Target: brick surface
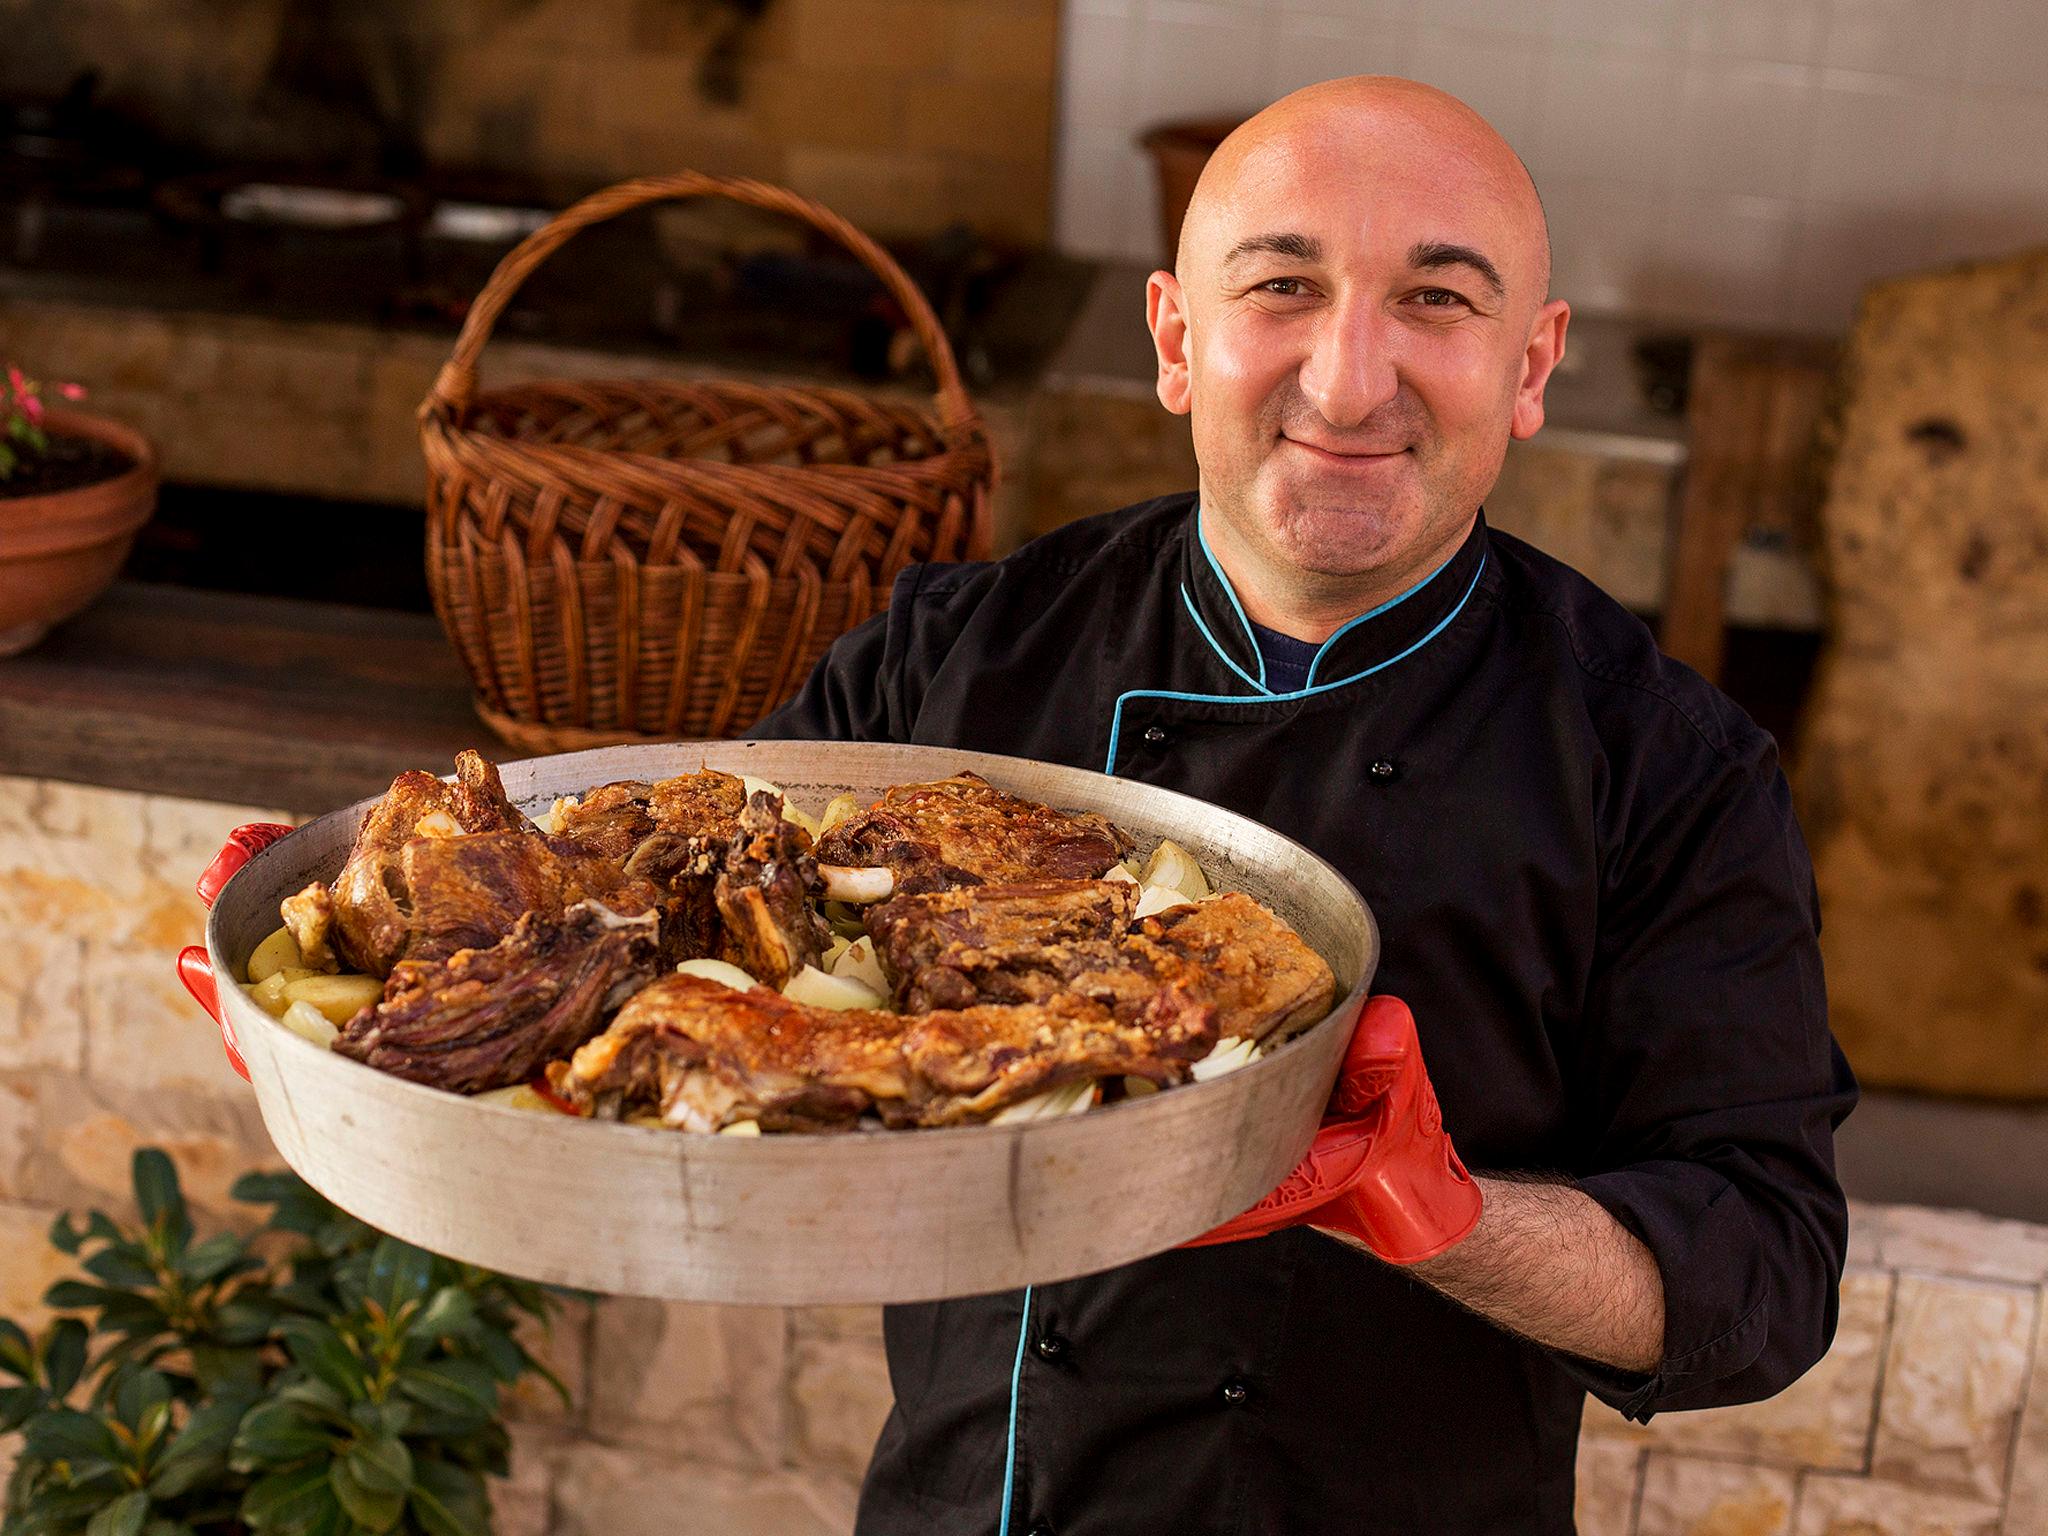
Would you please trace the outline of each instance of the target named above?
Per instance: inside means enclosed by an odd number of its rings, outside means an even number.
[[[2030,1377],[2014,1447],[2003,1536],[2048,1536],[2048,1293],[2037,1293],[2037,1318]]]
[[[556,1536],[676,1536],[683,1532],[722,1536],[844,1536],[851,1527],[851,1499],[845,1484],[779,1469],[749,1473],[654,1454],[585,1443],[566,1447],[555,1483]],[[687,1449],[687,1442],[677,1441],[675,1450]]]
[[[857,1479],[867,1465],[878,1435],[894,1402],[885,1360],[878,1342],[864,1340],[803,1339],[794,1344],[791,1362],[791,1392],[794,1448],[799,1460]]]
[[[1579,1536],[1629,1536],[1633,1529],[1646,1452],[1635,1444],[1583,1436],[1577,1453],[1575,1518]]]
[[[1947,1275],[2031,1284],[2048,1281],[2048,1228],[2010,1220],[2002,1220],[1966,1211],[1940,1210],[1914,1206],[1895,1206],[1885,1209],[1883,1220],[1884,1263],[1893,1268],[1930,1271]]]
[[[47,1235],[57,1212],[50,1208],[0,1201],[0,1316],[11,1318],[32,1332],[41,1327],[52,1315],[41,1304],[42,1293],[56,1280],[77,1273],[73,1260],[48,1244]]]

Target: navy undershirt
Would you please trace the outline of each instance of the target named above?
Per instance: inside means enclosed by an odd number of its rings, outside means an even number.
[[[1320,647],[1252,622],[1250,626],[1264,661],[1264,679],[1266,687],[1274,693],[1295,692],[1306,686],[1309,672]]]

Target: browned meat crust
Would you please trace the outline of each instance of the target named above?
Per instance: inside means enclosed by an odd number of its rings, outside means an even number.
[[[839,824],[818,841],[817,858],[825,865],[888,868],[894,873],[896,893],[932,891],[953,886],[1040,880],[1095,879],[1133,846],[1130,838],[1106,818],[1093,814],[1068,814],[996,789],[971,772],[964,772],[942,781],[893,787],[874,807]]]
[[[723,870],[717,878],[715,896],[736,963],[767,986],[779,988],[797,971],[820,960],[827,930],[807,905],[806,897],[818,888],[817,866],[807,851],[808,835],[782,816],[783,797],[762,790],[752,795],[740,817],[740,834],[732,839]]]
[[[1217,1040],[1211,1011],[1172,988],[1159,992],[1145,1017],[1126,1023],[1085,999],[1061,995],[1042,1005],[985,1007],[913,1017],[882,1011],[815,1009],[758,986],[742,992],[696,976],[667,976],[634,996],[608,1030],[548,1075],[559,1093],[588,1112],[615,1117],[650,1115],[694,1130],[713,1130],[739,1119],[757,1119],[768,1130],[848,1128],[868,1108],[892,1125],[944,1125],[987,1118],[1005,1106],[1076,1079],[1134,1074],[1162,1083],[1177,1081]]]
[[[657,940],[654,916],[622,917],[593,902],[583,902],[555,921],[528,912],[504,939],[487,948],[464,949],[442,960],[403,960],[392,972],[381,1001],[352,1018],[335,1043],[335,1051],[394,1075],[458,1092],[473,1093],[529,1081],[550,1060],[562,1058],[600,1030],[608,1014],[654,976]]]

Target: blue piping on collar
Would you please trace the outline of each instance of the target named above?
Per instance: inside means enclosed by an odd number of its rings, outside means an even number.
[[[1313,686],[1320,663],[1342,636],[1355,627],[1390,610],[1430,584],[1456,557],[1455,553],[1407,590],[1344,623],[1324,641],[1311,661],[1303,686]]]
[[[1487,556],[1483,553],[1470,584],[1455,606],[1425,634],[1397,654],[1346,677],[1319,684],[1309,684],[1292,692],[1248,695],[1219,695],[1155,689],[1133,689],[1118,696],[1113,709],[1112,728],[1104,772],[1113,775],[1120,738],[1122,708],[1129,699],[1143,697],[1195,702],[1233,704],[1286,702],[1324,693],[1364,679],[1408,657],[1435,638],[1459,615],[1475,590],[1486,567]]]
[[[1255,633],[1231,583],[1223,571],[1207,540],[1199,502],[1196,509],[1198,543],[1217,580],[1225,592],[1240,622],[1258,665],[1259,674],[1256,686],[1267,693],[1265,659]],[[1210,644],[1217,649],[1219,655],[1224,654],[1211,636]],[[1245,673],[1233,663],[1233,668],[1243,677]]]
[[[1032,1294],[1032,1287],[1026,1287],[1024,1295],[1017,1346],[1011,1381],[1004,1478],[998,1536],[1008,1536],[1012,1505],[1018,1409],[1021,1373],[1029,1324]]]
[[[1180,589],[1184,604],[1193,620],[1212,650],[1233,672],[1262,695],[1271,696],[1272,690],[1263,683],[1264,662],[1263,651],[1260,651],[1261,678],[1256,680],[1234,661],[1218,643],[1193,603],[1186,586],[1182,584]]]

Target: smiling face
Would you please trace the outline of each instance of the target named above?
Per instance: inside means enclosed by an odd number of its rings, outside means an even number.
[[[1419,579],[1457,547],[1499,471],[1509,436],[1529,436],[1542,424],[1542,388],[1562,349],[1567,307],[1546,301],[1547,252],[1540,207],[1520,163],[1480,118],[1441,93],[1403,81],[1338,81],[1285,99],[1240,129],[1213,157],[1189,210],[1177,272],[1152,275],[1147,310],[1160,360],[1159,395],[1170,410],[1191,413],[1206,531],[1249,605],[1295,621],[1328,608],[1336,620]]]

